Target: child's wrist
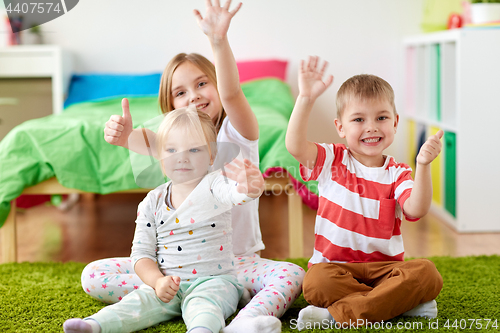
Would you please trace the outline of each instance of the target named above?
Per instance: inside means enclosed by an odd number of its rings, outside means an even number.
[[[315,99],[310,96],[306,95],[301,95],[300,92],[296,100],[296,104],[294,105],[304,108],[307,110],[311,111],[314,105],[315,101]]]
[[[227,41],[227,35],[219,36],[211,35],[213,36],[208,36],[210,44],[213,46],[211,47],[216,47],[223,43]]]
[[[420,162],[417,162],[416,165],[416,167],[424,168],[425,167],[430,167],[431,162],[425,164]]]
[[[315,102],[315,98],[314,100],[310,95],[306,95],[302,94],[299,91],[299,94],[297,98],[297,102],[306,103],[307,103],[311,104]]]

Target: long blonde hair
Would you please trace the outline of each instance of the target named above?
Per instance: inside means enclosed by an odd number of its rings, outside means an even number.
[[[172,88],[172,78],[175,71],[182,63],[188,61],[197,67],[208,77],[209,81],[217,87],[217,81],[215,67],[208,59],[201,55],[194,53],[187,54],[185,53],[179,53],[170,60],[162,74],[159,93],[159,102],[162,113],[166,113],[170,112],[174,109],[173,105]],[[219,131],[223,121],[227,115],[223,108],[215,123],[215,127],[217,132]]]

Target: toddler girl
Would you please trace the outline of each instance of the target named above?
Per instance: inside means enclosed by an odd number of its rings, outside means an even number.
[[[163,172],[171,180],[151,191],[139,205],[131,257],[135,272],[144,283],[117,303],[104,308],[96,314],[83,320],[78,318],[67,320],[64,325],[65,332],[127,332],[140,330],[182,315],[189,332],[219,332],[225,325],[225,319],[233,314],[243,291],[243,286],[237,282],[232,247],[231,206],[247,203],[260,196],[264,188],[264,181],[259,170],[247,160],[227,165],[224,174],[238,183],[228,182],[219,171],[208,173],[216,153],[216,132],[211,118],[205,113],[191,109],[172,111],[166,115],[156,136],[157,154],[160,158]]]

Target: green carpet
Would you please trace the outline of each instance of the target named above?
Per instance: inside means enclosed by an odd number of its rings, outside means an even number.
[[[62,332],[62,324],[68,318],[90,316],[105,305],[83,293],[80,283],[80,274],[85,265],[81,263],[19,263],[19,264],[0,264],[0,332]],[[435,263],[444,280],[444,287],[437,299],[439,312],[438,318],[431,321],[423,319],[406,318],[398,317],[387,323],[392,326],[391,330],[378,328],[351,330],[358,332],[396,331],[415,332],[443,332],[483,331],[500,332],[500,256],[480,256],[459,258],[441,257],[428,258]],[[308,305],[301,295],[281,320],[283,332],[296,332],[294,322],[300,309]],[[140,332],[186,332],[183,322],[179,319]],[[307,259],[288,260],[305,268]],[[316,329],[307,332],[319,332],[338,331],[328,329],[324,330]],[[481,330],[474,328],[482,324]]]

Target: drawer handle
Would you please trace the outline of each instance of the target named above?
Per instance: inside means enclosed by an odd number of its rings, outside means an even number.
[[[15,98],[8,98],[0,97],[0,105],[18,105],[19,103],[19,99]]]

